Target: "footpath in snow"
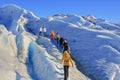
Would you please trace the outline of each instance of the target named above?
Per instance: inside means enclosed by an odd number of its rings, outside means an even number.
[[[56,80],[63,80],[64,78],[63,66],[60,64],[60,59],[62,56],[61,52],[57,49],[55,45],[51,43],[51,40],[45,37],[41,37],[37,39],[37,44],[38,42],[39,46],[45,47],[44,48],[50,56],[49,57],[51,64],[53,64],[56,71],[55,74],[52,75],[56,75],[57,73],[58,78],[57,76],[58,79]],[[68,80],[91,80],[88,78],[77,69],[75,64],[74,63],[74,67],[70,66],[69,71],[69,76]]]

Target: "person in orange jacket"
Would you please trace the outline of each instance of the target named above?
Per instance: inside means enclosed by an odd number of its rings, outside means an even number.
[[[67,80],[68,79],[69,71],[69,67],[71,63],[73,67],[73,63],[70,55],[68,52],[69,51],[64,51],[64,53],[61,60],[60,59],[60,64],[64,63],[63,64],[64,68],[64,80]]]
[[[54,30],[51,30],[50,35],[51,38],[54,39]]]

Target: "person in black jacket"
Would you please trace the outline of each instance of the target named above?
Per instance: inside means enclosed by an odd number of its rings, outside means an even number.
[[[70,47],[69,47],[67,42],[63,44],[63,51],[62,51],[64,54],[64,51],[68,51],[70,54]]]
[[[64,40],[62,36],[59,41],[61,47],[63,47],[63,42]]]

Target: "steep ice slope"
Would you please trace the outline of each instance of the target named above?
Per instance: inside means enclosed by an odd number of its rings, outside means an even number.
[[[15,40],[15,36],[11,33],[7,31],[3,25],[0,25],[0,80],[17,80],[15,79],[21,80],[25,79],[29,80],[31,79],[27,73],[27,70],[26,65],[20,62],[17,57],[17,49]]]

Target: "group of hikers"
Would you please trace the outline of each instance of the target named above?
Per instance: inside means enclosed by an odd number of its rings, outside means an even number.
[[[44,27],[40,27],[39,34],[41,36],[46,36],[46,28]]]
[[[50,36],[51,40],[56,40],[57,41],[57,45],[58,44],[61,46],[63,55],[62,56],[61,61],[60,59],[60,64],[63,64],[64,70],[64,80],[67,80],[68,79],[69,71],[69,66],[72,65],[73,67],[73,62],[70,55],[70,47],[68,46],[67,39],[66,41],[63,37],[59,37],[61,36],[57,33],[55,34],[54,30],[51,30],[50,32]],[[40,34],[38,35],[41,35],[41,31],[39,32]],[[43,30],[44,30],[44,28],[42,29]],[[45,31],[44,34],[46,33]],[[46,29],[45,30],[46,32]],[[41,29],[40,29],[40,30],[41,30]]]

